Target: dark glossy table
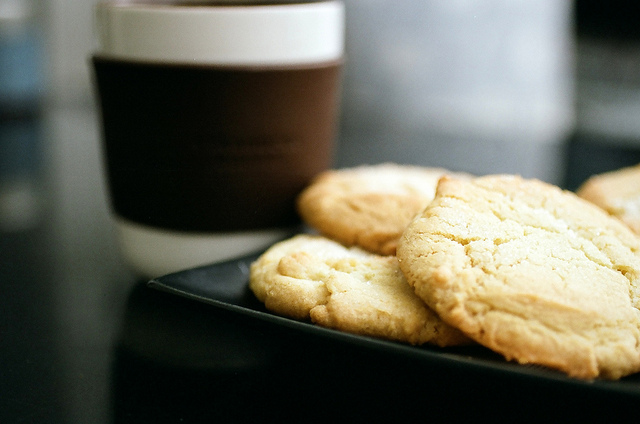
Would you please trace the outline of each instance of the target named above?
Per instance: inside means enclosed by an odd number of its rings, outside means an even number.
[[[45,224],[26,231],[2,235],[0,244],[2,296],[0,330],[0,423],[134,423],[275,422],[393,422],[415,418],[425,422],[449,422],[464,419],[488,418],[495,421],[537,422],[551,418],[562,421],[603,419],[613,413],[635,414],[637,398],[582,390],[533,379],[514,378],[485,370],[453,366],[441,367],[366,349],[361,346],[316,338],[213,308],[208,305],[153,290],[118,266],[117,254],[96,251],[110,265],[82,271],[82,264],[76,264],[76,273],[58,263],[65,240]]]
[[[42,184],[44,200],[37,224],[18,230],[0,232],[0,423],[93,423],[326,422],[402,422],[410,419],[422,422],[455,422],[461,419],[522,422],[604,421],[613,414],[622,414],[623,418],[637,417],[638,397],[579,388],[461,366],[427,363],[343,342],[292,331],[152,289],[128,272],[118,253],[106,203],[95,117],[89,112],[70,110],[53,114],[48,125],[53,139],[47,151],[52,163]]]

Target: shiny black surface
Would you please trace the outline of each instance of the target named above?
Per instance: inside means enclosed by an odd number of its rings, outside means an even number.
[[[54,305],[51,301],[54,289],[50,283],[52,265],[44,253],[32,247],[45,237],[41,230],[31,232],[22,234],[3,234],[0,240],[0,255],[2,259],[0,271],[0,280],[3,293],[0,311],[0,416],[12,422],[16,422],[20,419],[30,422],[43,422],[44,418],[59,421],[62,415],[56,394],[62,371],[56,366],[57,360],[54,309]]]
[[[65,248],[59,233],[45,226],[12,234],[3,234],[1,240],[2,268],[0,278],[3,289],[0,328],[0,423],[194,423],[219,422],[383,422],[417,419],[439,422],[483,418],[499,421],[537,422],[551,418],[566,421],[603,419],[615,411],[625,417],[635,416],[639,396],[618,391],[596,390],[588,384],[573,384],[562,379],[542,379],[534,373],[516,376],[487,367],[470,367],[462,355],[459,361],[426,361],[413,355],[400,355],[389,349],[372,349],[368,343],[354,343],[348,338],[319,337],[312,331],[300,331],[146,287],[147,281],[139,281],[113,265],[82,271],[82,264],[61,263],[60,250]]]

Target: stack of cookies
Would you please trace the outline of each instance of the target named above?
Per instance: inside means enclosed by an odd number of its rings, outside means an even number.
[[[512,360],[556,369],[574,377],[616,379],[640,371],[640,239],[623,221],[592,202],[548,184],[509,175],[475,177],[437,169],[387,164],[329,171],[319,176],[299,197],[299,210],[304,221],[320,235],[300,235],[272,246],[251,267],[250,288],[271,312],[335,329],[419,345],[427,343],[443,347],[478,343]]]

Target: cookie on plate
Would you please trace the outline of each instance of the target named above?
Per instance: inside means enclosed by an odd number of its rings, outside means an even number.
[[[632,229],[635,233],[640,234],[640,164],[632,167],[628,167],[613,171],[592,176],[577,190],[577,194],[581,197],[597,205],[606,211],[611,215],[616,217],[621,220]]]
[[[298,210],[304,222],[322,234],[347,246],[358,246],[368,251],[384,255],[394,255],[398,239],[413,217],[424,209],[433,198],[439,178],[449,172],[443,169],[385,163],[384,164],[329,170],[319,175],[298,197]]]
[[[357,334],[410,343],[416,345],[427,343],[443,346],[466,344],[471,342],[457,330],[446,324],[416,296],[400,271],[395,257],[374,255],[357,248],[347,248],[336,242],[323,237],[302,234],[276,244],[269,249],[250,266],[250,288],[267,309],[277,314],[301,320],[309,320],[318,325]]]
[[[401,238],[397,254],[401,269],[417,294],[447,322],[481,344],[512,360],[555,368],[575,377],[589,379],[598,377],[614,379],[640,371],[640,240],[629,228],[594,205],[571,193],[539,181],[504,175],[465,180],[445,178],[440,181],[434,201],[409,226]]]

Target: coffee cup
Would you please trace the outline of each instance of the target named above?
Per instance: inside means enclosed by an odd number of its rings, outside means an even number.
[[[170,3],[135,3],[101,2],[96,7],[96,24],[99,47],[91,59],[99,108],[106,177],[112,215],[124,259],[139,276],[152,277],[231,259],[263,249],[301,229],[295,209],[295,198],[316,174],[332,166],[340,95],[340,80],[344,49],[344,6],[339,0],[307,2]]]

